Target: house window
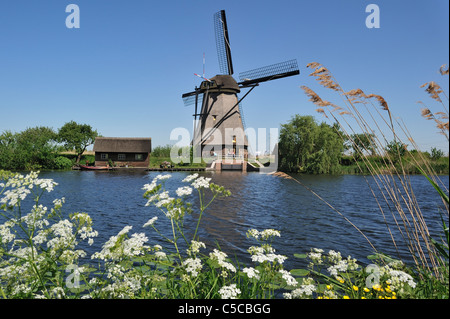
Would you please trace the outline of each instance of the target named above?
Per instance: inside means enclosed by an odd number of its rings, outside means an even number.
[[[118,154],[118,160],[125,160],[126,159],[126,155],[124,154]]]
[[[108,154],[106,153],[101,153],[101,160],[107,160],[108,158]]]
[[[135,154],[135,160],[140,161],[141,161],[145,158],[143,158],[143,154]]]

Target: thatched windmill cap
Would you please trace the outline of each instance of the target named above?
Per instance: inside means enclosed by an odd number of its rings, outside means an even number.
[[[231,90],[235,92],[235,93],[239,93],[240,89],[238,84],[231,75],[216,75],[209,80],[214,81],[217,86],[218,89],[222,91],[223,90]]]

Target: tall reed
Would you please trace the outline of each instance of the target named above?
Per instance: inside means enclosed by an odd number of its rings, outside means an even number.
[[[388,213],[392,216],[394,223],[409,251],[417,267],[423,268],[433,272],[439,279],[442,275],[438,266],[442,262],[441,258],[432,242],[429,229],[422,213],[421,203],[417,199],[405,167],[402,154],[412,152],[406,147],[409,142],[419,156],[410,156],[413,165],[423,172],[448,194],[448,190],[421,151],[405,124],[392,115],[392,111],[386,100],[382,96],[375,94],[367,94],[360,89],[344,90],[328,69],[319,63],[313,62],[306,66],[313,71],[309,75],[316,79],[322,87],[332,90],[342,98],[343,104],[339,105],[326,101],[310,88],[306,86],[301,87],[305,93],[317,107],[316,111],[331,121],[338,124],[339,132],[344,140],[348,140],[355,151],[354,156],[362,160],[354,162],[360,167],[365,164],[374,182],[368,184],[384,219],[393,244],[398,249],[398,241],[387,221]],[[429,108],[422,109],[422,115],[430,120],[434,120],[438,129],[448,139],[449,124],[448,119],[448,98],[438,84],[433,81],[422,85],[433,100],[441,104],[444,110],[433,114]],[[448,221],[449,211],[448,203],[443,202],[443,213]],[[356,140],[364,135],[370,142],[370,146],[361,146],[368,145]],[[372,155],[377,155],[383,158],[381,162],[369,160]],[[443,66],[440,70],[442,75],[448,75],[448,69]],[[396,146],[390,152],[386,152],[388,144]],[[441,96],[445,96],[446,105]]]

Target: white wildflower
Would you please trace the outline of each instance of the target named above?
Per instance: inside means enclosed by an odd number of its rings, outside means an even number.
[[[243,270],[244,273],[246,273],[249,279],[256,278],[254,279],[259,279],[259,270],[255,269],[251,267],[245,267]]]
[[[285,299],[310,298],[316,290],[317,288],[312,278],[305,278],[299,288],[297,288],[290,293],[284,293],[283,295]]]
[[[165,180],[171,178],[171,175],[170,174],[167,174],[163,175],[159,175],[154,179],[157,180]]]
[[[167,257],[166,253],[165,253],[161,251],[157,251],[156,250],[155,255],[156,258],[162,260],[160,259],[165,259]]]
[[[232,272],[236,272],[236,268],[230,263],[225,260],[227,256],[225,253],[220,251],[216,249],[215,248],[213,252],[209,254],[211,260],[213,260],[217,261],[219,265],[223,268],[227,269]]]
[[[298,285],[298,284],[297,280],[287,271],[282,269],[278,271],[282,276],[282,277],[286,282],[287,285],[290,286],[294,287]]]
[[[189,249],[187,249],[187,254],[191,256],[193,254],[195,254],[199,252],[200,248],[206,248],[206,246],[203,242],[192,240]]]
[[[219,291],[219,295],[220,294],[222,299],[236,299],[237,297],[241,292],[241,290],[236,287],[236,284],[231,284],[230,286],[226,286],[222,287]]]
[[[247,237],[250,238],[259,239],[260,233],[258,230],[255,229],[251,229],[247,231]]]
[[[157,185],[156,182],[153,182],[149,184],[145,184],[142,189],[146,191],[147,192],[149,192],[155,189]]]
[[[263,263],[267,261],[272,263],[276,261],[277,262],[282,265],[287,258],[286,256],[285,256],[272,253],[265,254],[259,253],[251,256],[251,258],[253,262],[256,262]]]
[[[159,218],[155,216],[155,217],[152,218],[147,221],[143,226],[144,227],[152,226],[157,220]]]
[[[197,277],[198,275],[198,271],[202,269],[203,265],[202,267],[201,260],[198,258],[189,258],[184,261],[183,261],[182,265],[184,266],[186,271],[192,275],[193,277]]]
[[[190,175],[183,179],[182,181],[185,182],[190,182],[197,178],[200,175],[197,173]]]
[[[206,178],[202,176],[198,178],[191,184],[195,189],[203,188],[209,188],[209,183],[211,180],[211,178]]]
[[[176,191],[177,195],[180,197],[187,196],[191,194],[192,194],[192,188],[188,186],[182,186],[184,187],[179,187]]]
[[[267,240],[268,238],[276,236],[279,237],[281,236],[280,232],[277,230],[271,229],[267,229],[260,232],[260,235],[263,240]]]

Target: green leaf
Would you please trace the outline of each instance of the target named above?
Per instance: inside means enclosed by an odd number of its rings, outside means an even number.
[[[296,258],[303,259],[307,258],[307,255],[305,254],[299,254],[295,253],[293,256]]]
[[[303,277],[309,275],[310,271],[306,269],[293,269],[289,271],[291,272],[290,273],[294,276],[298,276]]]
[[[433,180],[429,178],[421,168],[417,166],[417,168],[421,173],[424,177],[425,176],[432,185],[437,191],[447,204],[449,204],[449,196],[446,194],[444,192]]]

